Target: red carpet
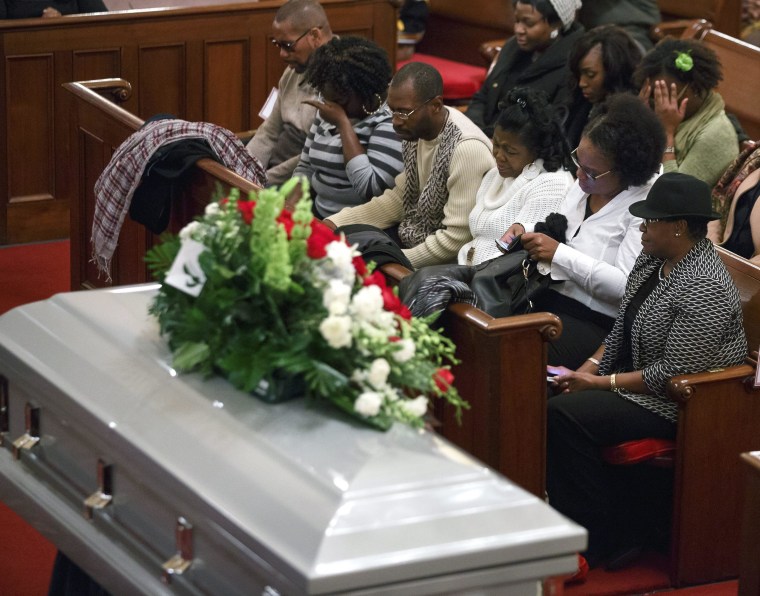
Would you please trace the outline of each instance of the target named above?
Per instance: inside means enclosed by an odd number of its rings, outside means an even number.
[[[69,241],[0,247],[0,314],[19,305],[48,298],[54,294],[70,290]],[[55,547],[7,507],[0,502],[0,596],[42,596],[47,594],[49,580],[56,551]]]

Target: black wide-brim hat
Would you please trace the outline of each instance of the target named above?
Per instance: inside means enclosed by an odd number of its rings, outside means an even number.
[[[689,175],[676,172],[669,172],[659,176],[652,186],[645,200],[639,201],[630,205],[629,210],[632,215],[646,219],[705,219],[709,220],[720,219],[720,214],[712,210],[711,189],[705,182]]]

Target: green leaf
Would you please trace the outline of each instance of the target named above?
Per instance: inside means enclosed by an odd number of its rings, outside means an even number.
[[[191,370],[208,358],[210,353],[209,347],[206,343],[198,342],[185,342],[177,347],[174,351],[174,357],[173,362],[175,367],[180,370],[187,371]]]

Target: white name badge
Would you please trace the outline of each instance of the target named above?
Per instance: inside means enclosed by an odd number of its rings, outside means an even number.
[[[258,115],[264,120],[268,118],[271,113],[273,109],[279,93],[277,88],[272,88],[268,97]]]
[[[174,287],[192,296],[197,297],[202,290],[206,280],[205,275],[202,270],[199,263],[199,256],[206,248],[204,245],[191,239],[182,240],[181,248],[174,261],[164,281],[165,283]]]

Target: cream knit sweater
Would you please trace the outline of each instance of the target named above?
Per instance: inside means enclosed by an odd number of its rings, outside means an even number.
[[[467,218],[475,203],[475,197],[483,177],[495,164],[491,151],[491,143],[478,127],[458,110],[447,107],[451,121],[461,128],[463,136],[452,157],[447,184],[449,197],[444,209],[444,216],[441,229],[428,236],[425,241],[412,248],[405,248],[404,252],[415,268],[442,263],[455,262],[460,247],[472,239]],[[328,219],[338,226],[357,223],[371,224],[382,229],[397,225],[404,217],[403,198],[407,175],[403,172],[396,177],[394,186],[364,205],[344,209]],[[440,137],[430,141],[420,140],[417,145],[417,163],[420,185],[424,186],[434,164]]]

